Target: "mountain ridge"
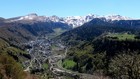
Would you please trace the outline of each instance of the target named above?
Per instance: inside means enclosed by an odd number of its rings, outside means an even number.
[[[119,15],[110,15],[102,16],[91,14],[89,14],[85,16],[73,16],[63,17],[59,17],[55,15],[51,16],[40,16],[35,13],[31,13],[33,14],[24,15],[26,16],[21,16],[13,18],[7,19],[6,23],[7,22],[10,22],[23,21],[39,22],[57,22],[64,23],[72,27],[73,28],[79,27],[79,26],[83,25],[83,24],[88,22],[96,18],[103,19],[105,20],[103,21],[112,21],[127,20],[139,20],[137,19],[132,19],[132,18]]]

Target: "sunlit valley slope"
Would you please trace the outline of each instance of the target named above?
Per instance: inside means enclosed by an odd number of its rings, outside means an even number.
[[[140,79],[140,20],[122,16],[118,15],[102,16],[90,14],[86,16],[59,17],[57,16],[39,16],[36,14],[30,14],[28,15],[22,16],[6,19],[0,18],[0,73],[0,79],[48,79],[52,78],[56,79],[58,78],[67,79],[95,79],[99,78],[108,79]]]

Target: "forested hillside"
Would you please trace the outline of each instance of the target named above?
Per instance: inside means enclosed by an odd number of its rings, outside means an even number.
[[[82,26],[64,33],[59,37],[57,38],[63,39],[61,40],[65,42],[66,46],[67,44],[70,48],[68,54],[68,55],[64,61],[62,62],[63,66],[64,67],[68,69],[84,73],[97,74],[99,75],[100,74],[112,77],[112,78],[119,79],[123,78],[128,79],[128,78],[132,79],[136,79],[140,78],[139,69],[140,64],[139,60],[140,52],[140,43],[139,34],[140,30],[139,27],[140,25],[136,23],[134,23],[133,27],[132,24],[129,28],[129,23],[132,21],[117,21],[119,22],[114,21],[113,23],[107,22],[102,21],[104,20],[95,19],[90,22],[85,24]],[[65,64],[65,63],[69,61],[71,61],[71,64]]]

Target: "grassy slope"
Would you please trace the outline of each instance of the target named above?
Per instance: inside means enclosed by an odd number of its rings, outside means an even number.
[[[54,33],[48,34],[48,38],[53,38],[60,35],[66,31],[68,30],[64,29],[66,30],[60,28],[57,28],[53,29]]]
[[[130,40],[135,40],[135,36],[137,35],[125,33],[113,33],[106,35],[109,37],[116,37],[120,40],[127,40],[125,39]]]

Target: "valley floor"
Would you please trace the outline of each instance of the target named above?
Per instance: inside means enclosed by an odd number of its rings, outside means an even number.
[[[79,79],[99,79],[96,77],[100,77],[96,75],[93,75],[87,74],[75,72],[70,70],[68,70],[62,67],[62,63],[58,63],[64,59],[65,59],[66,55],[67,55],[68,47],[64,46],[61,42],[57,42],[52,40],[50,40],[46,38],[38,38],[34,41],[30,41],[29,43],[25,43],[33,48],[27,49],[29,53],[31,56],[31,60],[28,60],[24,62],[23,63],[25,69],[24,71],[30,72],[32,74],[37,74],[41,76],[41,79],[51,78],[58,79],[58,78],[61,79],[66,79],[64,78],[68,77],[72,79],[74,78]],[[27,77],[34,77],[30,75],[30,76]],[[107,79],[109,78],[105,78],[103,79]],[[99,76],[101,77],[103,77],[103,76]]]

